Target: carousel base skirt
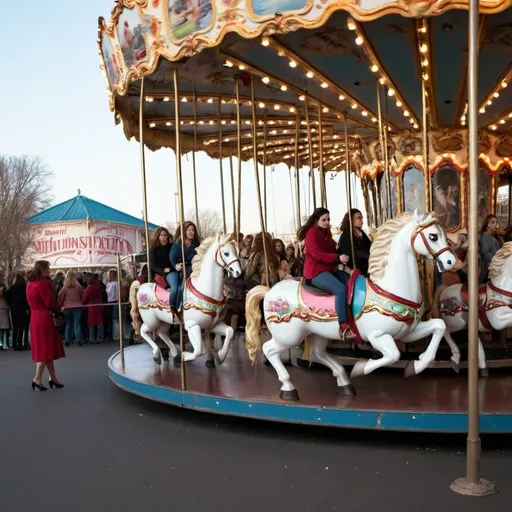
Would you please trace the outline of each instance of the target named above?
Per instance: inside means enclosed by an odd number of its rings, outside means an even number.
[[[449,371],[443,372],[428,370],[420,375],[407,379],[398,370],[379,370],[371,375],[357,378],[352,381],[358,395],[351,397],[338,393],[335,379],[329,370],[322,368],[304,368],[287,365],[293,385],[298,389],[299,402],[280,399],[280,383],[273,368],[260,362],[252,366],[241,339],[234,342],[228,357],[222,366],[206,368],[204,357],[186,364],[187,389],[182,392],[180,369],[175,367],[172,361],[164,361],[161,366],[154,363],[150,347],[146,343],[124,349],[125,365],[123,369],[120,352],[115,353],[108,361],[110,379],[119,387],[126,391],[147,399],[204,412],[273,421],[336,427],[399,431],[420,431],[454,433],[467,432],[467,377],[465,372],[457,375]],[[487,378],[480,380],[480,430],[486,433],[512,433],[512,374],[496,370]]]

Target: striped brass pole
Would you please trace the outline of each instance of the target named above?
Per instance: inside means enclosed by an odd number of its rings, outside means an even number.
[[[351,259],[354,270],[358,267],[356,265],[353,232],[352,205],[351,194],[350,171],[350,161],[349,142],[347,122],[346,113],[343,114],[344,125],[345,147],[345,178],[346,194],[348,215],[349,223],[349,227],[351,246]]]
[[[265,268],[266,269],[265,278],[266,286],[269,287],[269,264],[265,226],[263,215],[260,183],[258,171],[257,150],[257,127],[256,104],[255,95],[254,76],[251,76],[251,99],[252,121],[253,156],[254,171],[255,175],[260,225],[262,232],[262,238],[264,254]]]
[[[178,69],[174,68],[174,75],[175,115],[175,144],[176,164],[179,212],[180,231],[182,259],[183,266],[182,270],[183,278],[183,289],[186,279],[185,250],[184,215],[183,186],[181,152],[180,110],[179,81]],[[181,383],[182,391],[185,391],[187,387],[186,382],[186,367],[183,359],[184,349],[184,327],[183,322],[180,322],[180,341],[181,363]]]
[[[297,229],[300,229],[302,223],[301,220],[300,192],[300,185],[299,162],[299,157],[298,153],[300,129],[300,115],[297,111],[296,118],[295,143],[295,153],[294,151],[295,159],[295,185],[296,205],[297,225]]]
[[[323,142],[323,114],[321,105],[319,103],[318,107],[319,127],[319,169],[320,177],[321,199],[321,203],[322,207],[327,208],[326,187],[324,167]]]
[[[381,90],[379,80],[376,83],[377,90],[377,98],[378,120],[379,142],[380,142],[381,154],[382,159],[384,159],[385,155],[383,129],[382,115],[381,100]],[[375,181],[376,188],[376,194],[378,206],[378,212],[376,212],[376,216],[378,219],[377,227],[383,222],[384,218],[384,214],[380,198],[380,192],[376,182]]]
[[[232,201],[232,206],[233,226],[233,233],[236,233],[236,198],[235,191],[234,174],[233,161],[232,148],[230,145],[230,153],[229,157],[230,169],[231,189]]]
[[[316,200],[316,184],[315,180],[314,167],[313,148],[311,127],[309,113],[309,106],[308,99],[306,96],[305,107],[305,116],[307,132],[308,146],[309,158],[310,176],[312,188],[313,208],[315,210],[317,205]]]
[[[147,188],[145,164],[145,149],[144,134],[145,130],[144,121],[144,76],[141,80],[141,85],[139,109],[139,129],[140,149],[141,171],[142,184],[143,206],[145,236],[146,258],[148,270],[148,283],[152,282],[151,281],[150,248],[149,228],[147,204]]]
[[[225,235],[227,231],[226,218],[225,204],[224,181],[223,168],[222,147],[222,138],[223,134],[222,127],[222,97],[220,89],[220,85],[219,88],[218,110],[219,124],[219,135],[218,140],[219,162],[220,181],[221,189],[222,221],[223,219],[223,231]]]
[[[194,83],[193,98],[193,112],[194,120],[193,143],[192,161],[193,169],[193,176],[194,196],[195,214],[195,218],[196,226],[199,232],[201,232],[200,227],[200,222],[198,208],[197,176],[196,171],[196,162],[197,140],[197,125],[198,121],[197,110],[197,96],[195,84]]]
[[[387,201],[387,205],[388,219],[393,217],[392,203],[391,190],[391,181],[389,165],[388,131],[388,105],[387,94],[385,94],[385,126],[383,126],[384,140],[384,163],[385,161],[384,170],[384,176],[386,189]],[[386,91],[386,87],[384,90]]]
[[[238,162],[237,173],[238,177],[237,210],[237,215],[236,234],[236,238],[238,242],[239,235],[241,231],[241,202],[242,180],[242,160],[241,137],[241,126],[240,97],[239,80],[235,78],[236,111],[237,125],[237,156]]]
[[[264,216],[265,230],[267,229],[268,223],[268,214],[267,191],[267,115],[265,112],[263,127],[263,178],[264,198],[263,202],[264,206]]]

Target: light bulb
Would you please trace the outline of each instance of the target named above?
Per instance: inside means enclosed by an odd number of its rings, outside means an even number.
[[[261,79],[264,84],[268,84],[270,81],[269,77],[265,77],[267,76],[264,77]]]
[[[314,74],[312,71],[308,71],[306,74],[307,77],[309,78],[313,78]]]
[[[269,46],[270,43],[268,38],[264,37],[261,42],[262,45],[265,46]]]
[[[374,64],[375,65],[372,65],[370,69],[371,69],[372,72],[377,72],[379,70],[378,66]]]
[[[360,36],[358,36],[355,40],[355,41],[357,45],[362,45],[364,41],[362,37]]]
[[[428,50],[428,45],[424,43],[420,46],[420,52],[422,53],[426,53]]]

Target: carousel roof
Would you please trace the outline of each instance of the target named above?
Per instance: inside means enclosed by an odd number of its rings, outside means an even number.
[[[120,0],[108,22],[101,18],[98,41],[116,122],[122,122],[126,136],[139,138],[140,78],[144,76],[144,140],[151,149],[175,146],[174,68],[179,72],[182,151],[201,150],[214,157],[238,154],[236,83],[240,92],[241,152],[244,161],[253,157],[253,140],[256,135],[258,161],[268,164],[284,162],[295,167],[295,143],[298,135],[299,165],[335,171],[345,167],[344,130],[347,126],[351,161],[357,154],[362,161],[370,160],[368,145],[378,140],[378,95],[384,123],[392,137],[406,133],[421,138],[422,118],[422,85],[424,81],[429,132],[440,131],[445,139],[457,131],[456,139],[466,132],[467,95],[468,19],[467,1],[406,1],[314,2],[307,0]],[[512,95],[505,90],[512,81],[512,0],[480,1],[479,116],[481,130],[495,137],[512,137]],[[257,126],[253,127],[251,91],[253,85]],[[199,11],[186,6],[198,5]]]
[[[31,224],[44,224],[85,220],[91,220],[116,223],[139,227],[144,227],[144,221],[133,216],[125,213],[79,194],[75,197],[59,204],[53,206],[27,219],[27,222]],[[155,229],[159,226],[149,223],[149,229]]]

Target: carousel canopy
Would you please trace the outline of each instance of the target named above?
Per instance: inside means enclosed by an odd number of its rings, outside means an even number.
[[[77,195],[76,197],[59,204],[53,206],[27,219],[27,222],[31,224],[45,224],[89,220],[117,223],[131,226],[140,227],[144,227],[144,221],[135,217],[103,204],[82,195]],[[159,227],[150,223],[149,228],[153,230]]]
[[[253,140],[256,135],[258,160],[265,164],[283,163],[335,171],[345,167],[345,124],[349,134],[349,159],[364,166],[382,158],[378,133],[379,103],[384,126],[397,146],[399,137],[405,140],[406,151],[421,155],[422,85],[424,81],[429,133],[436,134],[441,154],[466,139],[468,18],[466,1],[410,1],[364,0],[357,2],[294,0],[120,0],[108,21],[100,17],[98,44],[109,91],[110,105],[128,138],[139,137],[141,80],[144,76],[143,118],[145,143],[152,149],[175,146],[174,68],[178,68],[182,142],[182,151],[204,151],[212,157],[238,155],[239,128],[242,160],[253,158]],[[512,2],[508,0],[480,1],[479,107],[480,127],[494,159],[512,156],[512,97],[507,88],[512,79]],[[235,83],[239,87],[240,123],[238,127]],[[256,111],[254,133],[251,94],[253,85]]]

